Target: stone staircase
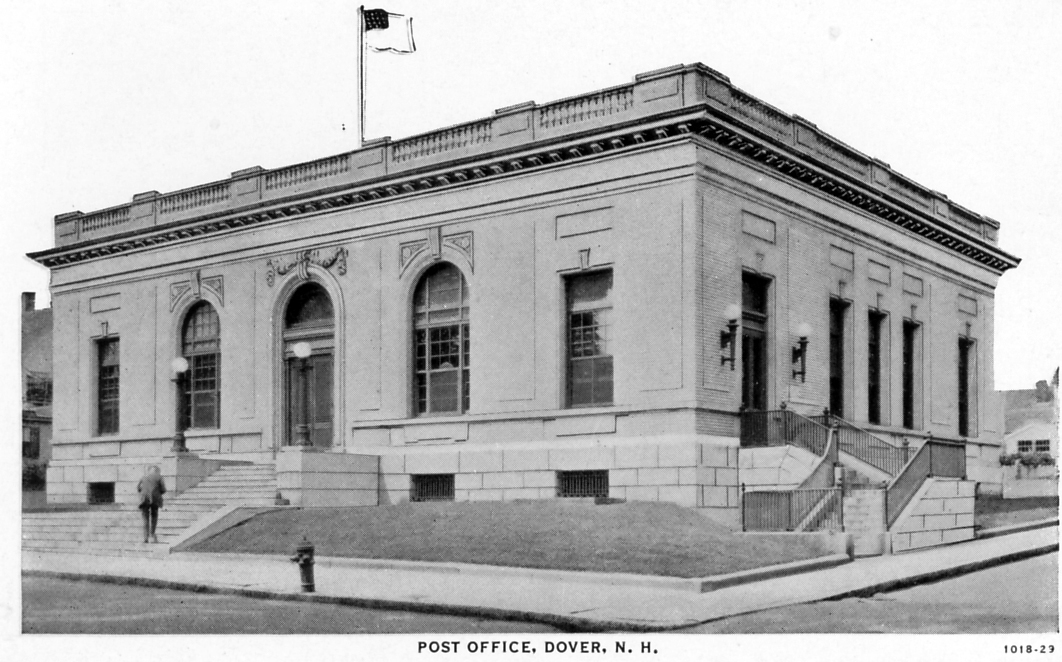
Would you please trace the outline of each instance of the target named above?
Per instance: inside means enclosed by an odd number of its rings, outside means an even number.
[[[235,464],[224,466],[196,485],[171,500],[174,505],[209,506],[213,510],[232,504],[263,506],[274,505],[277,489],[275,466],[270,464]]]
[[[178,540],[186,529],[203,517],[228,505],[274,505],[277,490],[275,468],[267,464],[241,464],[224,466],[192,488],[167,500],[160,512],[156,531],[159,543],[143,543],[141,512],[134,506],[87,506],[82,510],[63,510],[22,514],[22,548],[26,551],[76,553],[97,555],[146,556],[168,553],[171,545]]]
[[[885,493],[883,489],[854,489],[846,492],[843,501],[844,530],[852,535],[855,555],[860,556],[880,555],[884,553],[885,519],[884,503]]]

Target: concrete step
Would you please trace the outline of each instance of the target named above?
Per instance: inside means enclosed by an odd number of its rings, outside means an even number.
[[[264,493],[269,492],[274,493],[278,490],[275,486],[263,485],[229,486],[203,486],[190,489],[177,498],[181,500],[188,496],[193,495],[215,494],[222,495],[252,493]]]
[[[139,541],[113,544],[93,542],[80,543],[76,542],[66,545],[37,545],[24,543],[22,547],[25,551],[52,552],[61,552],[103,556],[120,556],[141,557],[154,556],[167,553],[169,545],[165,543],[144,543]]]
[[[205,487],[225,489],[238,489],[248,487],[263,487],[276,485],[276,479],[249,479],[245,480],[232,480],[202,481],[185,492],[200,489]]]

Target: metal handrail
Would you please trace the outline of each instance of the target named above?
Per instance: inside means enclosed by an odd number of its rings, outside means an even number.
[[[885,503],[886,527],[892,528],[899,516],[926,480],[931,477],[966,478],[966,457],[964,445],[927,439],[900,473],[896,475],[886,488]]]
[[[765,447],[791,445],[800,447],[820,456],[824,454],[828,445],[828,428],[813,420],[783,407],[782,409],[761,411],[744,411],[741,415],[740,443],[742,447]]]
[[[843,531],[843,494],[840,489],[834,486],[834,466],[838,457],[838,444],[835,430],[831,429],[827,431],[827,447],[816,465],[805,479],[795,490],[745,491],[742,485],[742,530],[807,530],[832,520],[833,513],[837,513],[838,525]],[[810,517],[816,521],[809,522]]]
[[[898,475],[911,460],[909,448],[905,446],[897,446],[840,417],[828,413],[812,418],[815,422],[839,428],[839,442],[841,450],[894,477]]]
[[[836,509],[841,509],[842,492],[840,488],[801,489],[780,491],[747,491],[743,493],[742,504],[742,531],[796,531],[808,524],[805,520],[821,505],[820,513],[824,515],[823,521],[830,521],[829,515]],[[839,515],[839,521],[843,524],[843,515]]]

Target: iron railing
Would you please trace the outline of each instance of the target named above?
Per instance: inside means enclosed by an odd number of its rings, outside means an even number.
[[[893,480],[887,487],[885,505],[887,528],[892,527],[903,510],[911,500],[928,477],[966,478],[966,457],[964,445],[928,439],[918,450],[908,464]]]
[[[843,527],[842,495],[840,488],[819,488],[779,491],[745,491],[742,500],[742,531],[785,531],[816,530],[822,528]]]
[[[825,427],[837,426],[840,450],[845,452],[872,466],[893,476],[897,476],[908,462],[910,453],[908,448],[897,446],[871,434],[863,429],[842,418],[828,414],[810,418]]]
[[[815,468],[795,490],[759,491],[745,492],[742,485],[742,525],[744,531],[804,531],[834,529],[843,530],[843,491],[835,486],[834,468],[838,458],[838,447],[836,436],[827,432],[827,444]]]
[[[824,454],[828,443],[828,429],[819,423],[785,408],[779,410],[763,411],[746,411],[741,413],[740,445],[745,448],[790,445],[798,446],[820,456]]]

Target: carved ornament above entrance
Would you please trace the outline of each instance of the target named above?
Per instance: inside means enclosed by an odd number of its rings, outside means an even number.
[[[267,262],[266,280],[268,286],[273,287],[277,276],[283,276],[294,270],[299,280],[306,280],[308,276],[308,267],[312,264],[327,270],[335,267],[336,273],[341,276],[346,274],[346,259],[349,251],[343,247],[333,247],[335,248],[320,249],[301,251],[297,253],[271,258]]]

